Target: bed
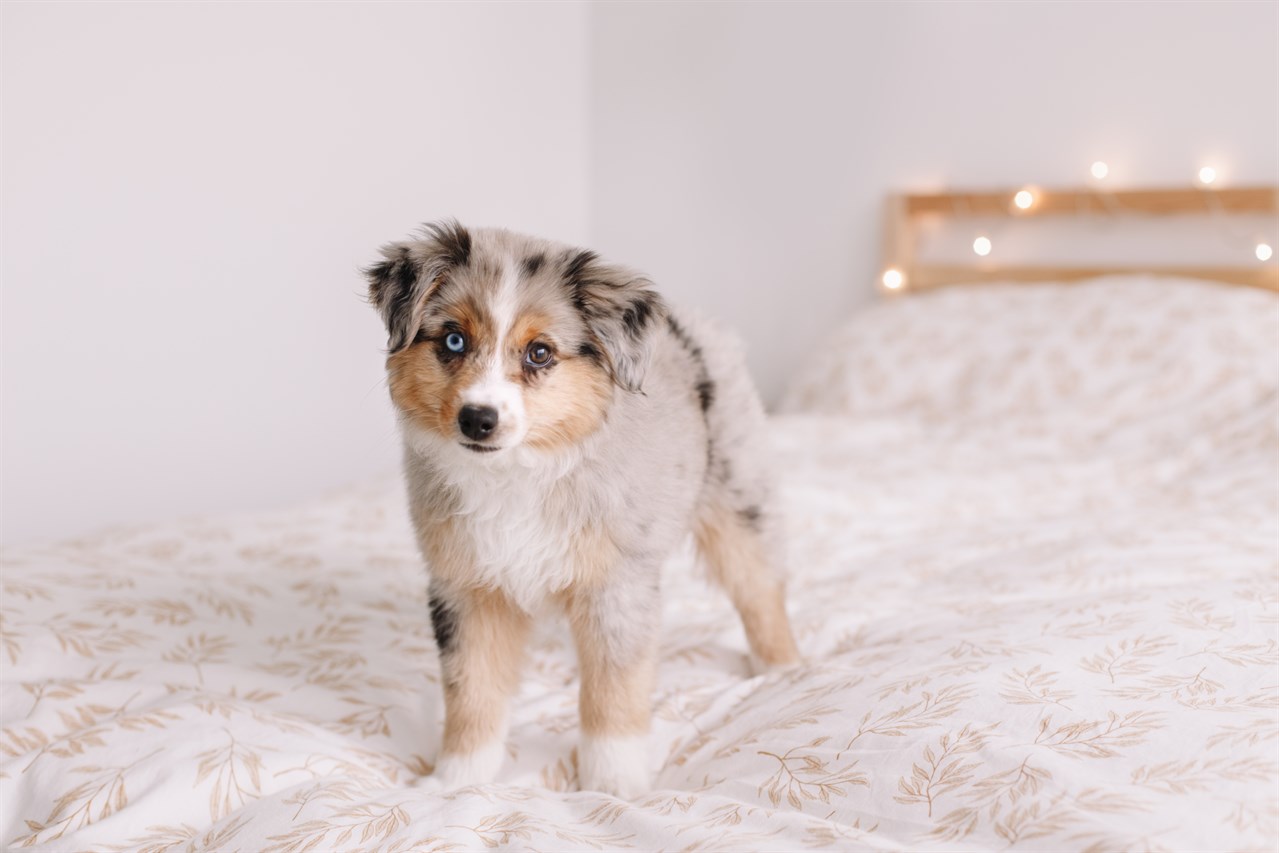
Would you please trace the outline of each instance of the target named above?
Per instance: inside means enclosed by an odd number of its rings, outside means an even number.
[[[656,790],[631,802],[575,790],[576,672],[568,637],[556,626],[537,636],[517,700],[504,783],[438,794],[412,788],[439,743],[442,706],[422,574],[396,481],[369,483],[289,511],[109,532],[6,554],[3,576],[3,767],[0,771],[0,839],[6,848],[62,850],[746,850],[1274,850],[1279,832],[1279,301],[1266,290],[1129,274],[1070,285],[964,286],[886,301],[848,321],[794,384],[772,429],[791,537],[791,607],[806,665],[783,673],[752,675],[735,615],[682,554],[665,568],[662,658],[652,753]]]

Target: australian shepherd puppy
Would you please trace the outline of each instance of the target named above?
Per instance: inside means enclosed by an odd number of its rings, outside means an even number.
[[[577,648],[581,672],[579,775],[581,788],[632,798],[650,785],[645,738],[649,729],[660,616],[659,579],[663,563],[691,531],[712,580],[725,589],[739,613],[756,664],[779,667],[799,660],[786,613],[777,513],[763,444],[763,410],[739,354],[724,338],[672,312],[645,277],[579,249],[502,230],[472,229],[447,222],[427,226],[420,237],[384,246],[382,260],[367,270],[370,294],[389,331],[388,385],[401,422],[411,516],[429,572],[430,615],[441,660],[445,713],[442,749],[427,787],[449,788],[492,781],[504,760],[509,698],[517,685],[530,621],[550,609],[565,613]]]

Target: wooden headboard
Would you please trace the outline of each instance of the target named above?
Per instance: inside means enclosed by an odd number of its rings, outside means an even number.
[[[1279,258],[1261,260],[1261,254],[1272,255],[1265,247],[1257,247],[1257,258],[1248,258],[1249,263],[1227,266],[1162,266],[1157,264],[1068,266],[1059,264],[1033,265],[1003,265],[995,258],[973,256],[973,261],[939,264],[922,262],[919,257],[919,225],[925,217],[962,218],[1004,218],[1137,216],[1154,217],[1182,216],[1221,217],[1238,215],[1271,216],[1279,213],[1279,186],[1254,187],[1105,190],[1100,188],[1054,189],[1026,188],[989,192],[958,192],[895,195],[888,199],[881,287],[889,293],[927,290],[950,284],[1049,281],[1076,281],[1107,274],[1140,273],[1198,278],[1279,291]]]

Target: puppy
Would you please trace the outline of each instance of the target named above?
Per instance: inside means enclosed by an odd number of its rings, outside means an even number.
[[[384,246],[381,261],[367,269],[370,296],[389,332],[388,385],[399,416],[412,521],[430,574],[430,613],[441,662],[446,713],[442,749],[426,787],[449,788],[492,781],[504,760],[509,698],[516,687],[531,620],[551,608],[565,613],[577,648],[581,673],[579,773],[581,788],[629,798],[649,788],[645,735],[649,731],[660,616],[659,580],[662,564],[691,531],[712,579],[727,592],[741,617],[755,662],[779,667],[799,660],[785,608],[777,513],[763,447],[764,413],[741,359],[725,340],[673,313],[646,278],[586,251],[501,230],[473,229],[447,222],[426,226],[420,237]]]

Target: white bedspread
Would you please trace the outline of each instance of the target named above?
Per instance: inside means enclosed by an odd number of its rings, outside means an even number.
[[[905,411],[778,418],[775,431],[793,540],[791,608],[808,665],[790,672],[752,678],[735,614],[682,557],[669,564],[653,752],[656,790],[630,803],[575,789],[576,671],[565,633],[556,627],[538,638],[517,700],[504,783],[435,795],[409,787],[439,744],[442,707],[422,571],[395,484],[365,487],[289,512],[106,534],[6,555],[3,579],[3,766],[0,778],[0,838],[6,847],[63,850],[299,850],[616,849],[1274,850],[1279,837],[1279,431],[1276,389],[1259,386],[1213,429],[1169,406],[1149,405],[1112,431],[1055,433],[1012,417],[943,423]]]

